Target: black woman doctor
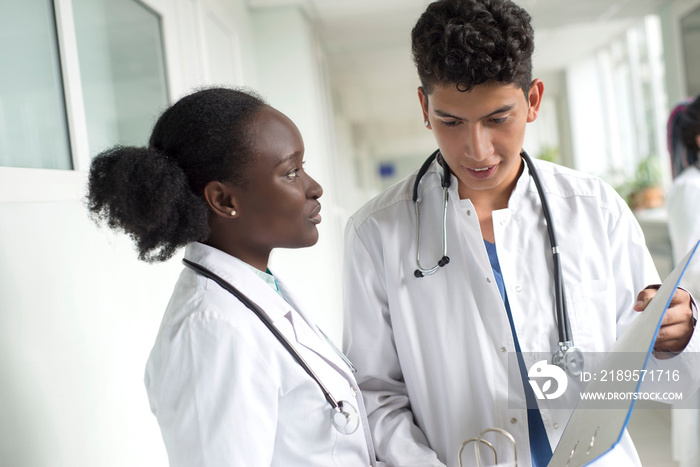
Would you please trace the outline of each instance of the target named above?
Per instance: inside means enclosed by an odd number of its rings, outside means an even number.
[[[656,292],[644,288],[659,281],[640,228],[632,213],[612,188],[598,179],[554,164],[533,161],[543,189],[539,191],[521,154],[527,123],[537,119],[545,87],[541,80],[532,78],[533,31],[528,13],[508,0],[439,0],[429,5],[412,30],[412,52],[421,83],[418,93],[424,125],[434,136],[439,151],[420,184],[420,248],[418,252],[417,216],[412,194],[417,172],[378,196],[352,216],[346,228],[345,282],[346,323],[344,345],[348,355],[356,364],[378,459],[397,466],[457,466],[460,444],[490,427],[505,429],[516,438],[519,465],[546,466],[575,405],[573,392],[562,395],[563,410],[540,409],[527,381],[527,368],[557,352],[560,339],[555,314],[554,265],[541,198],[547,198],[556,235],[573,344],[583,352],[606,352]],[[656,343],[657,349],[680,352],[688,345],[700,348],[694,329],[689,294],[678,290]],[[619,446],[600,460],[602,466],[639,465],[639,458],[626,432]],[[425,271],[446,255],[450,260],[431,274],[416,274],[416,252]],[[508,363],[510,354],[519,355],[520,374],[509,378]],[[440,179],[447,163],[451,183],[444,189]],[[512,459],[511,446],[503,446],[498,459]],[[663,365],[654,358],[650,365]],[[445,191],[448,201],[444,217]]]
[[[145,380],[150,404],[162,431],[171,466],[376,466],[363,408],[350,363],[318,331],[287,287],[268,270],[268,258],[273,247],[298,248],[316,244],[322,187],[303,170],[304,146],[300,133],[290,119],[249,92],[213,87],[184,97],[163,113],[153,130],[148,147],[114,147],[95,157],[90,170],[88,202],[94,217],[132,236],[142,260],[161,261],[170,257],[183,245],[186,266],[177,282],[147,364]]]

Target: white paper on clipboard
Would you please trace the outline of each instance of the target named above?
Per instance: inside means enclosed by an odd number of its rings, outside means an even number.
[[[552,457],[548,467],[579,467],[589,464],[614,448],[621,439],[634,407],[635,400],[631,399],[625,406],[618,402],[615,408],[599,409],[599,401],[584,398],[580,400],[572,414]],[[648,306],[629,326],[614,345],[597,371],[614,370],[623,367],[633,370],[645,370],[664,315],[670,303],[672,297],[691,259],[698,249],[699,241],[695,246],[667,277]],[[630,380],[615,382],[615,390],[621,393],[638,392],[641,381]],[[598,393],[609,390],[609,385],[605,385],[599,380],[593,380],[586,388],[586,393]]]

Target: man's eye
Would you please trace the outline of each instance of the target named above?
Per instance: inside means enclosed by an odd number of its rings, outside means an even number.
[[[441,123],[446,126],[451,127],[455,126],[460,122],[456,121],[442,121],[441,119]]]

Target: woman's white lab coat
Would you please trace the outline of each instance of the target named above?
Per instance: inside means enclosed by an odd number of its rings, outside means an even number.
[[[213,281],[186,268],[181,275],[167,309],[147,365],[145,378],[151,409],[156,416],[162,432],[171,466],[285,466],[344,466],[349,467],[373,465],[374,455],[366,426],[361,425],[353,435],[340,434],[331,424],[331,408],[319,387],[253,312]],[[283,283],[277,283],[288,303],[241,261],[218,250],[195,242],[186,248],[185,257],[209,269],[235,286],[261,307],[277,327],[300,353],[336,399],[349,401],[364,414],[364,408],[350,370],[307,318]]]
[[[343,347],[358,369],[356,377],[363,392],[378,458],[393,466],[457,466],[457,453],[462,442],[489,427],[500,427],[512,433],[517,442],[519,465],[531,465],[523,385],[518,372],[508,374],[508,362],[515,349],[507,315],[487,254],[474,207],[468,199],[459,200],[456,177],[452,176],[447,217],[448,264],[435,274],[419,279],[413,276],[416,268],[416,220],[412,198],[415,173],[368,203],[351,218],[346,229],[345,284],[346,321]],[[548,198],[560,246],[567,301],[575,344],[585,352],[605,352],[636,315],[632,308],[639,290],[659,280],[639,226],[624,202],[610,187],[595,178],[551,164],[535,161]],[[492,212],[495,242],[517,335],[528,368],[539,359],[550,360],[559,340],[554,315],[551,251],[539,198],[526,166],[505,209]],[[438,175],[429,173],[421,187],[421,263],[431,268],[442,255],[442,190]],[[576,402],[562,399],[563,410],[540,410],[550,443],[554,450]],[[618,447],[595,465],[639,465],[637,454],[626,432]],[[465,465],[474,465],[472,446],[464,457]],[[502,442],[499,459],[513,458]],[[430,170],[443,172],[435,162]],[[569,390],[562,398],[578,394]]]

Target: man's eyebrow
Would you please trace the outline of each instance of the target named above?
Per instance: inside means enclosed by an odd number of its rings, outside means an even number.
[[[488,114],[481,118],[486,118],[502,113],[512,110],[514,108],[514,104],[506,104],[492,112]]]
[[[507,104],[503,106],[484,116],[480,119],[492,117],[494,115],[506,112],[511,110],[514,108],[514,104]],[[459,120],[467,120],[463,118],[438,109],[434,109],[433,112],[437,115],[442,117],[458,119]]]
[[[433,109],[434,113],[438,115],[438,116],[463,120],[463,118],[456,116],[440,110],[438,109]]]

